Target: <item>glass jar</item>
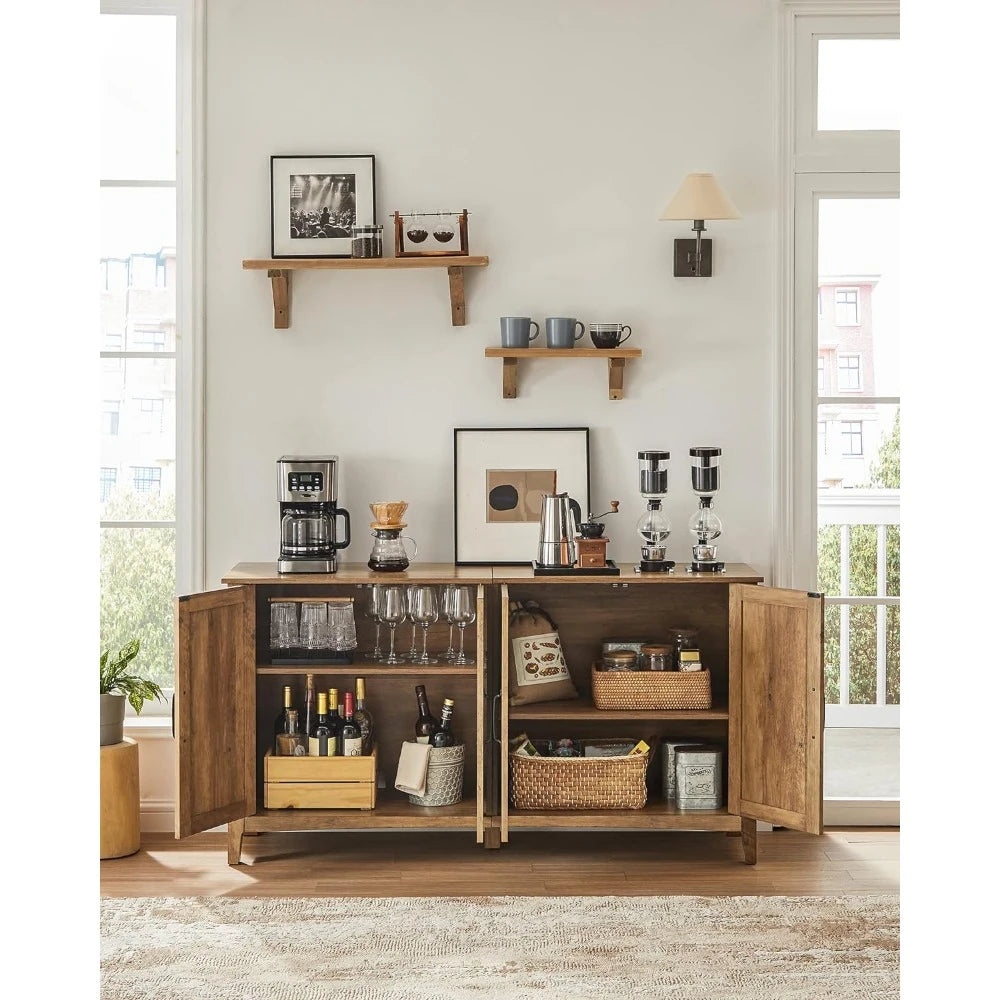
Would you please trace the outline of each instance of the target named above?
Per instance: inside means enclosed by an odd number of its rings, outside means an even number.
[[[647,644],[642,646],[641,651],[645,669],[652,671],[668,671],[673,669],[673,648],[665,644]]]
[[[633,650],[613,650],[603,654],[602,663],[602,669],[606,671],[633,671],[637,669],[637,653]]]
[[[673,637],[674,657],[674,667],[678,669],[681,659],[681,653],[686,650],[691,650],[698,649],[698,632],[694,629],[677,627],[670,629],[670,633]]]
[[[381,258],[383,254],[383,226],[379,225],[361,226],[354,225],[351,231],[351,254],[352,258],[366,259]]]

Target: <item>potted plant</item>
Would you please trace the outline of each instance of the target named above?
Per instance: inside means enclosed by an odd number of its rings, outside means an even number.
[[[126,698],[138,715],[146,700],[163,699],[163,694],[159,685],[130,671],[129,665],[139,652],[140,640],[135,638],[117,652],[114,658],[110,658],[110,648],[100,655],[100,722],[101,746],[122,742]]]

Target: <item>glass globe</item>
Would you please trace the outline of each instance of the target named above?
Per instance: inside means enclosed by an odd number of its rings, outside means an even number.
[[[688,526],[691,533],[699,544],[706,544],[721,536],[723,526],[718,516],[709,507],[701,507],[689,520]]]
[[[653,548],[663,547],[671,532],[671,523],[661,509],[651,509],[644,512],[637,522],[636,529],[645,546]]]

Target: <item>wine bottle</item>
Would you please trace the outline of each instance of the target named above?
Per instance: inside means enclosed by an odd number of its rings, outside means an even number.
[[[356,680],[355,707],[355,720],[362,732],[362,755],[371,755],[374,740],[375,730],[373,719],[365,706],[366,696],[365,678],[359,676]]]
[[[277,743],[277,736],[282,733],[286,733],[290,732],[288,725],[288,713],[292,708],[292,690],[290,685],[283,688],[283,707],[276,718],[274,730],[275,734],[275,753],[278,754]]]
[[[454,703],[453,699],[445,698],[443,704],[440,721],[431,732],[428,741],[432,747],[437,748],[451,747],[455,745],[455,738],[450,727]]]
[[[314,675],[310,673],[306,675],[306,688],[304,710],[301,717],[302,729],[303,733],[307,736],[311,733],[312,729],[315,724],[316,708]]]
[[[298,730],[298,711],[294,709],[289,709],[287,715],[288,729],[287,733],[281,733],[276,736],[277,750],[277,756],[303,756],[307,754],[308,748],[308,738]]]
[[[362,731],[354,717],[354,695],[349,691],[344,694],[344,706],[345,710],[343,723],[340,736],[341,752],[343,756],[362,756]]]
[[[424,685],[415,686],[418,708],[418,715],[415,726],[416,743],[428,744],[430,736],[437,724],[437,720],[430,713],[427,699],[426,690]]]
[[[330,688],[328,694],[328,723],[333,731],[339,742],[339,736],[343,721],[339,711],[339,689],[335,688]]]
[[[309,733],[309,756],[336,756],[336,740],[332,735],[332,731],[328,723],[327,708],[327,693],[322,691],[318,693],[317,716],[313,729]]]

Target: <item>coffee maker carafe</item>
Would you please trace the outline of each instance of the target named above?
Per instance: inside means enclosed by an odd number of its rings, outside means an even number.
[[[350,544],[350,514],[337,506],[337,456],[304,457],[283,456],[277,460],[281,544],[277,572],[336,573],[337,551]],[[343,516],[345,536],[343,540],[337,540],[337,516]]]

